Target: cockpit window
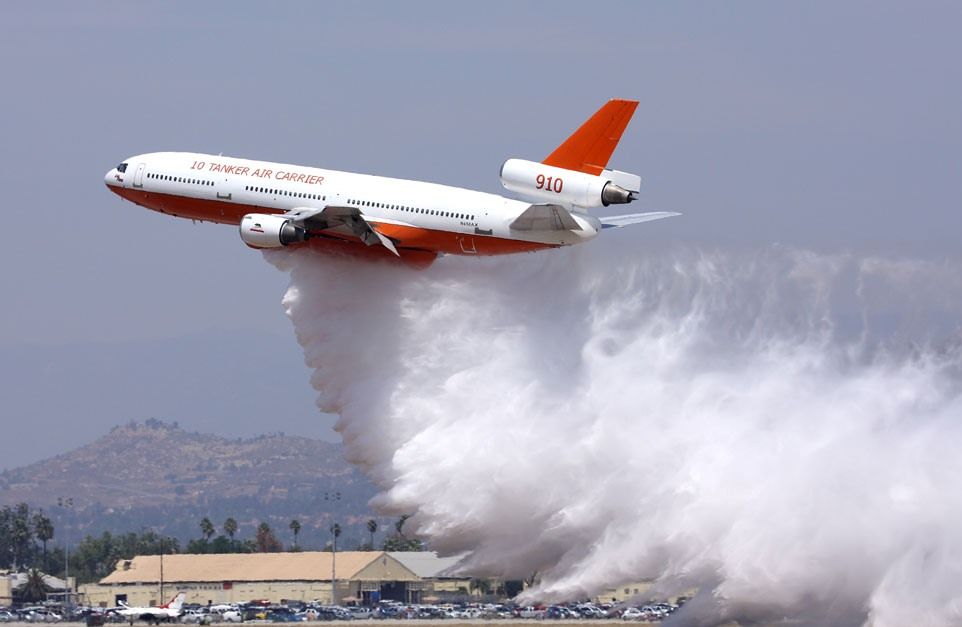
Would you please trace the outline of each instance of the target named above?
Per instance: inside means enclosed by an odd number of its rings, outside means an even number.
[[[117,166],[117,168],[118,172],[123,173],[126,171],[128,164],[126,163],[122,163]]]

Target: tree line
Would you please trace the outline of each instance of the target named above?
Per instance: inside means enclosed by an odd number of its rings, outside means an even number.
[[[267,522],[260,523],[253,538],[242,540],[235,540],[238,525],[234,518],[227,518],[223,523],[221,529],[224,533],[217,535],[218,529],[209,517],[205,517],[199,522],[202,537],[188,541],[184,552],[194,554],[219,553],[238,553],[301,551],[298,538],[303,526],[298,519],[291,519],[288,528],[292,535],[292,540],[287,549]],[[419,551],[424,547],[418,538],[409,538],[404,533],[403,528],[410,515],[404,515],[394,524],[395,532],[391,535],[385,537],[380,549],[387,551]],[[369,535],[369,541],[356,544],[351,550],[376,550],[375,536],[380,524],[374,519],[369,519],[365,525]],[[337,541],[341,534],[342,528],[336,521],[329,526],[330,538],[323,550],[337,550]]]
[[[239,526],[234,517],[228,517],[219,528],[206,516],[199,523],[201,537],[189,540],[182,548],[179,539],[148,530],[115,534],[104,532],[98,536],[88,534],[69,550],[69,575],[76,578],[79,583],[97,581],[112,572],[120,560],[130,559],[137,555],[281,552],[301,550],[297,540],[303,525],[295,518],[287,526],[293,537],[287,548],[267,522],[260,523],[253,538],[236,539]],[[68,574],[67,552],[63,546],[50,547],[49,542],[55,538],[55,526],[42,509],[33,512],[26,503],[0,508],[0,568],[17,572],[41,571],[62,578]],[[379,549],[389,551],[417,551],[423,548],[420,540],[405,536],[404,525],[410,516],[404,515],[394,523],[394,532],[385,537]],[[371,519],[365,524],[370,540],[356,545],[350,550],[374,550],[378,521]],[[330,538],[324,550],[340,550],[337,543],[342,530],[338,522],[329,526]]]
[[[25,502],[12,506],[6,506],[0,509],[0,569],[16,572],[27,572],[38,571],[62,578],[68,575],[82,583],[97,580],[112,572],[117,562],[122,559],[129,559],[135,555],[149,555],[177,553],[181,551],[179,541],[175,538],[162,535],[150,530],[120,534],[105,532],[99,536],[88,535],[69,549],[69,570],[67,560],[68,552],[64,546],[49,547],[49,542],[55,538],[56,529],[51,519],[40,509],[34,512]]]
[[[31,512],[28,504],[22,503],[12,507],[7,506],[0,510],[0,568],[21,571],[30,566],[41,566],[47,561],[47,543],[53,538],[54,528],[51,519],[44,514],[42,510]]]

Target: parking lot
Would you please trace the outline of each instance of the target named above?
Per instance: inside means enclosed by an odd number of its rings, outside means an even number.
[[[168,622],[201,625],[237,623],[324,623],[334,621],[361,621],[381,624],[402,623],[406,625],[442,621],[449,625],[530,623],[534,621],[549,621],[553,623],[617,621],[644,623],[657,623],[675,612],[686,599],[680,598],[677,603],[625,604],[592,603],[528,606],[472,603],[458,604],[418,605],[384,602],[372,608],[321,605],[312,603],[267,604],[249,603],[209,606],[186,605],[179,617]],[[128,623],[129,619],[119,614],[120,608],[93,608],[77,606],[70,611],[54,606],[33,606],[0,610],[0,621],[6,624],[77,623],[92,626]],[[135,625],[154,621],[136,620]]]

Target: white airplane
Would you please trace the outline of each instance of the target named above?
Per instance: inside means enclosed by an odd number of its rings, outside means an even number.
[[[186,597],[186,592],[180,592],[170,601],[164,605],[152,607],[132,607],[125,604],[121,603],[122,607],[117,613],[126,618],[132,626],[136,619],[143,620],[157,624],[161,622],[169,622],[174,621],[181,615],[183,603]]]
[[[398,257],[416,265],[429,265],[439,254],[494,255],[533,251],[580,243],[592,239],[604,228],[618,227],[679,215],[673,212],[649,212],[596,218],[588,210],[633,202],[640,188],[640,176],[609,169],[607,164],[639,102],[614,99],[605,104],[541,163],[510,158],[501,166],[500,181],[506,189],[526,199],[521,201],[487,193],[431,183],[205,154],[177,152],[148,153],[129,158],[105,174],[107,188],[127,200],[159,212],[196,220],[239,225],[241,239],[252,248],[269,248],[302,245],[379,256]]]

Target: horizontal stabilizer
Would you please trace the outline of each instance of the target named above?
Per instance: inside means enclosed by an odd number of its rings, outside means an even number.
[[[634,224],[667,218],[682,215],[676,212],[649,212],[606,217],[598,217],[601,223],[603,228],[616,228]]]
[[[582,228],[572,216],[568,210],[558,205],[552,204],[533,204],[518,216],[510,225],[510,229],[521,231],[550,231],[573,230],[582,230]]]

